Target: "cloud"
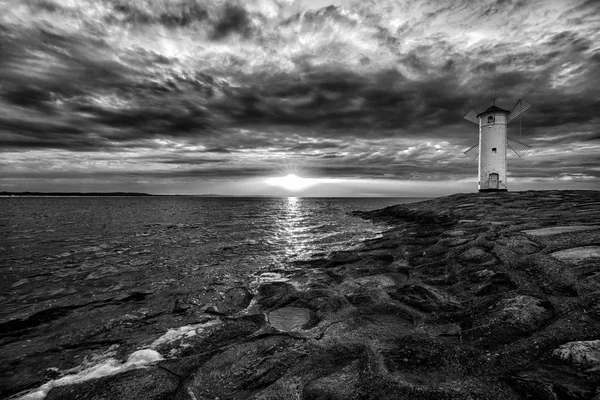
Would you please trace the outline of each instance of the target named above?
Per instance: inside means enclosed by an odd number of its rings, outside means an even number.
[[[52,158],[62,152],[87,154],[86,158],[137,153],[136,165],[158,176],[239,177],[271,172],[274,164],[292,161],[311,173],[334,177],[425,179],[458,179],[473,175],[473,168],[460,153],[472,142],[471,126],[461,118],[470,108],[484,109],[494,95],[502,107],[510,109],[519,97],[534,105],[519,124],[525,141],[534,144],[534,150],[511,169],[520,176],[558,176],[561,172],[549,162],[536,161],[548,153],[565,163],[571,173],[587,174],[599,139],[600,77],[600,56],[595,46],[599,39],[598,2],[522,1],[440,2],[345,1],[342,7],[331,6],[295,13],[289,1],[106,0],[30,1],[7,0],[0,5],[0,151],[14,162],[24,163],[25,151],[60,165],[65,176],[79,167]],[[101,177],[104,172],[91,166],[86,173]],[[585,158],[573,156],[572,149],[587,150]],[[129,176],[126,168],[110,174]],[[516,121],[509,129],[512,135],[517,133]],[[434,143],[447,143],[439,150]]]

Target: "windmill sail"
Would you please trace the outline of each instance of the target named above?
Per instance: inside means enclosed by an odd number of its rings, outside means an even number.
[[[528,151],[533,147],[519,141],[515,139],[508,137],[507,140],[507,144],[518,156],[520,158]]]
[[[468,157],[473,160],[477,159],[477,158],[479,154],[479,142],[464,152],[464,154]]]
[[[468,120],[468,121],[473,123],[477,125],[479,125],[479,121],[477,117],[477,113],[473,108],[469,113],[464,116],[464,119]]]
[[[522,114],[526,111],[532,106],[526,102],[519,99],[518,101],[513,108],[507,118],[507,122],[511,121],[518,116]]]

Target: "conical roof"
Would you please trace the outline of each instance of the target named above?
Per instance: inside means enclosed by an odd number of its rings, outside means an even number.
[[[493,105],[489,107],[489,108],[482,112],[477,115],[478,118],[481,115],[491,112],[503,112],[509,114],[510,114],[510,111],[500,108],[494,105]]]

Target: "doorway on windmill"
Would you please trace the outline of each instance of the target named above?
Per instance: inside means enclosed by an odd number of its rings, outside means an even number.
[[[489,174],[489,188],[492,189],[498,189],[499,181],[499,175],[496,173],[493,173]]]

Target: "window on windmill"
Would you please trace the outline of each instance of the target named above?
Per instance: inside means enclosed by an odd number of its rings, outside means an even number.
[[[494,123],[494,116],[489,116],[487,120],[488,123]]]
[[[492,148],[492,154],[496,154],[497,153],[497,149],[496,148]]]

